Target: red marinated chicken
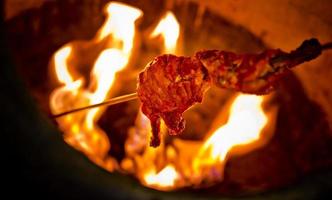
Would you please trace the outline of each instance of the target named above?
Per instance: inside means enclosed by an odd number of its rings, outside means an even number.
[[[197,53],[192,57],[179,57],[172,55],[163,55],[156,58],[139,74],[138,95],[142,103],[142,112],[150,119],[152,130],[152,137],[150,145],[155,147],[160,145],[160,141],[159,131],[160,127],[160,119],[162,118],[167,126],[170,134],[175,135],[180,133],[184,130],[185,124],[183,117],[183,112],[196,103],[201,102],[205,91],[213,84],[219,87],[254,94],[266,94],[272,90],[278,79],[287,72],[290,68],[309,60],[316,58],[321,52],[321,47],[319,43],[316,39],[306,40],[298,49],[289,53],[282,52],[281,50],[267,50],[259,54],[246,54],[240,55],[230,52],[215,50],[201,51]]]
[[[159,146],[160,142],[159,132],[160,122],[160,118],[162,118],[167,126],[170,134],[175,135],[183,131],[185,124],[182,113],[195,103],[202,101],[203,95],[209,86],[209,77],[206,70],[202,65],[200,61],[195,58],[185,57],[179,57],[172,55],[163,55],[154,59],[143,72],[139,74],[139,78],[138,95],[142,103],[142,112],[150,119],[153,136],[151,140],[151,146]]]

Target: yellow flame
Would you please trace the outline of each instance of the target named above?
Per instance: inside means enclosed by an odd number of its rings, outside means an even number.
[[[107,3],[105,11],[107,14],[107,18],[105,22],[98,33],[97,40],[101,40],[111,34],[114,39],[122,41],[123,43],[122,51],[126,54],[130,54],[132,49],[135,31],[135,26],[134,22],[142,15],[142,11],[138,9],[121,3],[116,2],[112,2],[108,4]]]
[[[144,185],[161,190],[168,190],[181,187],[200,184],[205,181],[209,183],[222,180],[224,167],[227,160],[232,154],[248,152],[258,147],[254,145],[255,141],[261,141],[262,129],[274,119],[267,116],[262,107],[263,96],[239,95],[234,101],[231,106],[227,123],[213,130],[207,139],[200,141],[183,140],[178,138],[173,140],[163,141],[157,149],[149,147],[149,139],[151,135],[151,129],[148,118],[139,111],[137,117],[136,126],[130,129],[125,145],[126,156],[121,163],[122,170],[134,174]],[[63,85],[53,91],[50,98],[51,110],[53,114],[90,104],[98,103],[104,100],[109,96],[116,77],[116,73],[124,69],[128,64],[132,53],[135,33],[135,21],[143,14],[140,10],[121,3],[107,3],[105,10],[107,17],[104,23],[93,40],[88,42],[105,47],[96,59],[89,63],[95,63],[90,73],[90,81],[87,87],[84,86],[85,79],[75,74],[75,79],[71,71],[79,73],[78,67],[71,60],[82,59],[74,53],[79,51],[82,46],[67,44],[53,55],[53,63],[57,80]],[[109,136],[96,124],[104,109],[98,108],[89,110],[73,114],[57,119],[58,124],[64,132],[64,138],[66,142],[84,153],[97,164],[111,171],[118,167],[117,161],[108,154],[110,147]],[[167,12],[152,32],[151,37],[161,36],[164,40],[164,53],[176,53],[179,47],[180,26],[172,12]],[[164,132],[162,140],[169,136]],[[161,131],[166,132],[163,122]],[[224,115],[229,112],[219,114]]]
[[[200,152],[200,154],[206,151],[211,148],[210,154],[212,159],[217,159],[221,161],[225,159],[227,154],[233,146],[247,144],[254,141],[258,139],[262,130],[267,122],[267,119],[261,107],[261,104],[263,100],[263,96],[247,95],[241,95],[236,98],[231,108],[230,116],[227,124],[221,127],[213,133],[213,134],[206,142]]]
[[[135,156],[137,167],[137,174],[140,179],[145,185],[163,190],[167,190],[173,187],[175,183],[179,176],[172,164],[167,165],[159,172],[157,172],[156,167],[153,163],[154,160],[159,159],[163,157],[164,151],[172,152],[170,148],[166,148],[163,143],[158,148],[157,150],[148,146],[149,142],[148,141],[151,135],[151,129],[150,124],[148,119],[142,112],[138,112],[137,119],[137,126],[135,131],[131,132],[130,136],[127,141],[126,146],[126,150],[127,154],[136,154],[133,151],[135,148],[136,152],[141,151],[143,146],[145,149],[144,153],[141,157]],[[164,53],[175,53],[177,49],[179,35],[180,33],[180,27],[178,22],[172,12],[167,12],[166,14],[160,21],[150,36],[155,37],[160,35],[164,40]],[[161,131],[166,131],[166,126],[162,123],[161,127]],[[140,138],[140,141],[135,140],[135,138]],[[164,161],[168,160],[166,157]]]
[[[142,14],[141,10],[119,3],[112,3],[106,4],[106,9],[107,19],[93,40],[87,43],[97,44],[102,42],[105,47],[96,60],[90,74],[90,82],[87,88],[82,87],[84,79],[82,76],[74,82],[73,74],[68,70],[79,66],[68,66],[68,59],[80,59],[80,57],[73,55],[73,45],[68,44],[59,50],[54,55],[54,61],[55,73],[59,82],[65,85],[54,90],[51,95],[50,100],[51,111],[55,114],[64,111],[91,104],[99,103],[107,98],[114,82],[116,73],[122,70],[128,64],[133,46],[135,31],[135,22]],[[64,137],[65,141],[88,155],[92,160],[108,169],[113,169],[114,165],[113,159],[107,156],[110,146],[109,139],[105,132],[98,127],[97,122],[104,109],[98,108],[73,114],[57,119],[58,124],[64,132]],[[75,48],[83,48],[85,46],[75,45]]]
[[[96,83],[96,89],[90,96],[90,104],[95,104],[101,102],[107,98],[108,92],[114,82],[116,73],[121,70],[127,65],[129,58],[121,51],[117,49],[106,49],[99,55],[92,71],[92,83]],[[87,128],[93,129],[97,119],[97,113],[102,109],[98,108],[88,110],[87,119],[86,117]]]
[[[171,144],[166,147],[163,143],[158,149],[147,147],[142,155],[135,154],[133,150],[127,156],[133,156],[136,163],[136,170],[134,172],[144,185],[160,190],[168,190],[184,186],[197,185],[204,183],[209,184],[222,180],[224,168],[226,162],[230,155],[249,152],[261,146],[266,143],[254,143],[266,139],[267,135],[262,138],[263,130],[272,118],[268,118],[262,107],[264,96],[247,95],[241,94],[235,98],[229,110],[229,116],[228,121],[223,125],[214,130],[204,141],[197,141],[183,140],[178,138]],[[143,117],[139,115],[136,128],[135,134],[144,133],[143,139],[148,139],[147,134],[150,129],[149,123]],[[166,166],[159,171],[155,170],[161,166]],[[228,113],[227,111],[221,113],[220,117]],[[142,147],[136,151],[142,153]]]
[[[55,65],[57,66],[55,69],[56,75],[58,79],[59,82],[66,84],[73,82],[73,80],[71,76],[69,71],[67,62],[72,50],[73,49],[69,46],[66,46],[55,53],[54,58]]]
[[[163,189],[165,190],[170,187],[174,185],[176,180],[180,177],[179,176],[175,169],[173,165],[170,164],[157,173],[155,170],[155,169],[148,171],[145,175],[145,179],[144,177],[145,184]]]
[[[70,56],[72,52],[72,48],[69,44],[60,49],[54,54],[53,61],[56,77],[59,82],[64,84],[65,85],[56,89],[52,92],[50,100],[50,104],[51,110],[53,113],[65,110],[67,106],[63,99],[68,97],[68,95],[71,95],[76,96],[77,92],[80,88],[82,84],[82,80],[78,80],[74,81],[74,79],[71,74],[69,70],[68,61]],[[67,117],[68,120],[71,117]]]
[[[203,173],[206,176],[212,176],[206,171],[212,170],[220,172],[219,177],[206,177],[208,178],[217,179],[217,180],[222,178],[223,168],[228,156],[235,147],[248,145],[260,139],[261,134],[268,121],[267,117],[262,108],[263,96],[249,95],[240,94],[234,101],[230,110],[229,118],[226,124],[218,128],[205,142],[200,149],[197,156],[194,160],[193,165],[195,176],[202,176]],[[256,148],[252,146],[246,150],[251,151]]]
[[[180,27],[178,22],[176,18],[172,12],[168,11],[166,14],[158,24],[154,30],[151,35],[151,37],[155,37],[159,35],[162,35],[164,39],[165,47],[165,53],[175,53],[180,32]]]

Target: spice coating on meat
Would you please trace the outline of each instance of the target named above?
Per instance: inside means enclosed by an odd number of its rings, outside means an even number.
[[[303,42],[300,47],[289,53],[285,53],[278,49],[267,50],[259,54],[237,54],[230,52],[215,50],[210,50],[197,52],[194,57],[179,57],[172,55],[163,55],[156,58],[148,66],[144,71],[139,74],[138,95],[142,103],[142,112],[150,119],[152,130],[152,137],[150,145],[155,147],[160,145],[160,119],[163,119],[171,135],[176,135],[180,133],[184,130],[185,124],[183,117],[183,112],[197,102],[201,102],[205,91],[213,84],[221,88],[230,89],[246,93],[261,95],[266,94],[272,91],[277,81],[289,71],[289,69],[297,65],[315,58],[321,54],[321,46],[317,39],[311,39]]]
[[[238,55],[234,53],[216,50],[210,50],[206,51],[201,51],[195,54],[192,58],[188,57],[179,57],[172,55],[165,55],[157,57],[139,76],[138,95],[142,103],[142,112],[150,119],[152,130],[151,146],[159,146],[160,140],[159,131],[160,133],[160,118],[163,119],[168,128],[169,134],[176,135],[182,132],[185,126],[185,122],[181,114],[195,103],[202,101],[204,92],[210,85],[210,83],[222,88],[232,89],[246,93],[261,94],[265,94],[273,89],[273,83],[278,79],[278,75],[288,71],[285,67],[279,68],[275,68],[268,63],[271,58],[283,53],[278,50],[269,50],[259,54],[252,54]]]
[[[186,125],[182,115],[185,110],[186,110],[194,104],[202,101],[203,95],[208,88],[210,84],[209,78],[205,68],[202,65],[195,57],[179,57],[172,55],[163,55],[155,58],[147,67],[144,71],[139,74],[139,82],[137,92],[142,104],[142,112],[150,119],[152,130],[152,136],[150,145],[155,147],[160,145],[160,138],[159,134],[160,130],[160,118],[163,119],[168,128],[169,134],[174,135],[181,133]]]
[[[215,50],[209,50],[207,51],[203,51],[197,52],[195,56],[200,60],[206,69],[207,69],[213,84],[219,87],[229,89],[233,89],[241,92],[253,94],[267,94],[272,90],[275,83],[280,77],[280,76],[289,70],[285,67],[275,67],[269,63],[271,58],[286,54],[278,50],[268,50],[259,54],[243,54],[241,55],[230,52]]]

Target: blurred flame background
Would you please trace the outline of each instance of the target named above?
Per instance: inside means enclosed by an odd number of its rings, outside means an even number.
[[[90,110],[72,114],[57,119],[57,123],[63,132],[65,141],[72,146],[85,154],[98,165],[110,171],[119,170],[134,175],[146,186],[161,190],[169,190],[187,186],[198,186],[202,184],[208,185],[222,180],[224,168],[229,156],[246,153],[264,145],[273,132],[273,126],[276,114],[276,109],[268,113],[264,111],[263,103],[268,97],[240,94],[234,98],[226,109],[219,113],[211,129],[202,141],[192,141],[175,138],[173,143],[168,144],[164,142],[156,149],[149,147],[150,129],[149,121],[139,110],[137,115],[136,124],[129,129],[128,137],[125,143],[125,159],[118,161],[109,155],[111,138],[96,124],[106,108],[95,108]],[[79,44],[68,43],[57,51],[54,55],[50,67],[54,70],[56,78],[61,85],[52,92],[50,99],[51,112],[55,114],[86,105],[96,104],[111,97],[115,86],[124,87],[116,84],[116,76],[118,72],[128,67],[134,48],[136,30],[135,23],[143,14],[141,10],[121,3],[111,2],[105,6],[106,20],[92,40]],[[179,38],[181,34],[181,28],[173,12],[167,11],[149,34],[150,38],[162,38],[163,53],[181,54],[179,43]],[[74,64],[76,60],[85,59],[74,53],[88,45],[102,47],[91,69],[89,80],[80,74],[79,66]],[[166,127],[162,124],[163,139],[168,136]],[[220,123],[218,118],[226,118],[227,120]],[[92,47],[90,51],[96,51]]]

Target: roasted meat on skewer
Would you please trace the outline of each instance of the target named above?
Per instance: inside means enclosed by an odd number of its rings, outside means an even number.
[[[208,74],[206,70],[202,65],[200,61],[195,58],[185,57],[179,57],[172,55],[163,55],[154,59],[154,62],[150,63],[146,70],[139,74],[139,80],[138,95],[142,103],[142,112],[150,118],[153,136],[151,142],[151,146],[158,146],[160,142],[159,132],[160,122],[160,118],[162,118],[167,126],[170,134],[174,135],[182,132],[185,126],[185,122],[182,116],[182,113],[195,103],[203,101],[202,100],[204,92],[208,89],[210,82]]]
[[[184,130],[185,122],[183,118],[183,112],[196,103],[201,102],[205,91],[212,85],[219,87],[252,94],[266,94],[273,90],[274,86],[281,77],[288,72],[290,68],[309,60],[316,58],[321,52],[321,46],[316,38],[306,41],[297,49],[289,53],[286,53],[278,49],[272,50],[267,50],[259,54],[244,54],[240,55],[230,52],[216,50],[200,51],[196,53],[193,57],[180,57],[172,55],[164,55],[156,57],[139,75],[137,92],[142,105],[142,112],[150,119],[152,130],[152,136],[150,145],[155,147],[160,145],[160,141],[159,131],[160,127],[160,119],[162,118],[167,126],[170,134],[175,135],[180,133]]]

